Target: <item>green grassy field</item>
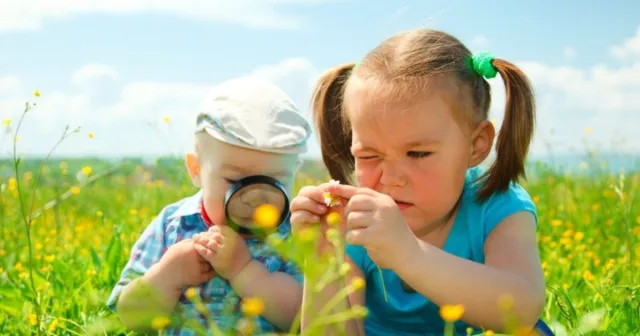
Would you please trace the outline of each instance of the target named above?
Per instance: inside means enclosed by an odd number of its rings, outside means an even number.
[[[105,306],[105,302],[128,257],[130,248],[143,229],[162,207],[196,191],[189,183],[180,160],[165,160],[150,164],[131,160],[114,169],[111,162],[87,159],[66,161],[49,161],[43,165],[37,161],[22,161],[18,181],[13,174],[13,164],[9,161],[0,162],[0,275],[0,335],[25,335],[39,330],[43,333],[60,335],[113,334],[123,331]],[[537,203],[540,223],[539,240],[548,287],[548,302],[543,319],[553,325],[560,325],[571,336],[589,330],[594,335],[638,335],[640,316],[638,293],[640,289],[640,247],[637,242],[640,237],[640,209],[638,201],[640,173],[586,175],[582,174],[561,175],[538,166],[525,186]],[[324,170],[316,163],[308,163],[297,179],[298,186],[327,180]],[[39,214],[26,226],[24,214],[35,213]]]

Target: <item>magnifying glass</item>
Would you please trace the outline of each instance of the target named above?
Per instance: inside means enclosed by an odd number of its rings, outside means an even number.
[[[232,184],[225,196],[225,215],[228,225],[237,232],[241,234],[265,236],[272,232],[286,220],[289,215],[289,199],[283,186],[279,181],[269,176],[263,175],[252,175],[241,179]],[[273,227],[267,228],[262,227],[257,223],[255,218],[256,210],[262,205],[269,205],[279,213],[279,216],[276,223]]]

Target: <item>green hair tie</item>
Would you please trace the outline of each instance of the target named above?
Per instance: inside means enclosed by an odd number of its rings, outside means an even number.
[[[480,53],[473,55],[471,59],[472,65],[472,69],[478,74],[488,79],[496,77],[497,71],[492,64],[494,58],[492,54],[488,52],[480,52]]]

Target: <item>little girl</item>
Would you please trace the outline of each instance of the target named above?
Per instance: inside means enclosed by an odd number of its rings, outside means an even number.
[[[528,194],[516,181],[525,174],[524,163],[534,129],[535,112],[532,88],[524,73],[514,65],[485,53],[474,55],[456,38],[439,31],[418,29],[391,37],[369,52],[358,64],[348,63],[328,71],[321,77],[313,98],[314,119],[320,136],[323,158],[331,177],[344,183],[304,187],[291,203],[292,223],[296,229],[324,221],[329,211],[337,211],[342,215],[348,260],[352,265],[349,282],[358,276],[365,280],[365,290],[351,295],[338,309],[344,309],[357,304],[366,306],[370,314],[363,320],[348,321],[347,335],[443,335],[444,323],[438,309],[444,305],[462,305],[464,313],[455,326],[456,334],[466,335],[466,329],[504,331],[507,327],[504,309],[507,303],[520,326],[528,330],[550,332],[539,319],[545,303],[545,284],[536,239],[537,219],[535,207]],[[494,144],[495,128],[487,119],[491,100],[489,84],[485,78],[493,78],[498,73],[506,86],[506,104],[503,125],[497,137],[495,161],[485,173],[479,166],[488,156]],[[322,199],[326,191],[341,199],[343,206],[329,210]],[[345,283],[335,282],[321,294],[328,299],[344,288]],[[303,311],[303,330],[313,311]],[[311,292],[312,284],[305,283],[305,300]],[[326,251],[328,244],[323,241],[320,245]]]

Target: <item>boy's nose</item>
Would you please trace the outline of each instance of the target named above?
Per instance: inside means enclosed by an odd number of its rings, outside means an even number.
[[[251,190],[246,193],[241,197],[242,203],[246,204],[254,208],[259,206],[268,202],[268,195],[260,190],[254,189],[256,190]]]

